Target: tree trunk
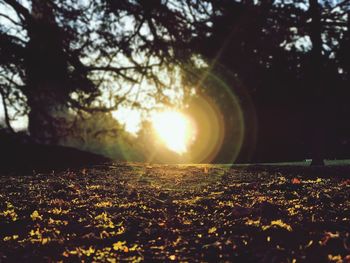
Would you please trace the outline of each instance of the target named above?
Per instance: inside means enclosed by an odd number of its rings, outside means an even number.
[[[311,22],[311,29],[310,36],[312,43],[310,70],[310,83],[312,91],[312,97],[310,102],[311,112],[311,135],[312,137],[311,142],[312,166],[324,166],[325,148],[325,135],[326,119],[324,105],[324,83],[322,80],[323,65],[322,52],[322,44],[321,31],[322,33],[321,23],[320,8],[318,0],[309,0],[310,7],[309,10],[312,21]]]
[[[55,20],[52,4],[51,0],[32,0],[32,11],[31,15],[33,18],[27,26],[29,39],[27,47],[26,67],[27,85],[25,93],[30,110],[29,115],[29,131],[31,136],[39,142],[47,143],[52,142],[58,137],[64,115],[64,104],[69,94],[67,87],[67,63],[65,58],[62,34]]]

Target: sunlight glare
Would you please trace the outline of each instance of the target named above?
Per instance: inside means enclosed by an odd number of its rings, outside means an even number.
[[[152,117],[152,123],[155,130],[158,136],[166,146],[169,149],[179,154],[183,154],[187,152],[189,144],[193,142],[195,135],[195,131],[194,126],[190,119],[185,115],[177,111],[165,111],[156,113]]]

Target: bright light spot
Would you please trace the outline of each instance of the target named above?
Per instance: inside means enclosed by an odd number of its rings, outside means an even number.
[[[157,134],[167,148],[179,154],[187,152],[189,144],[193,142],[195,135],[195,131],[194,126],[189,118],[185,115],[179,112],[175,111],[165,111],[156,113],[152,117],[152,123],[155,130]]]
[[[140,111],[135,110],[124,107],[120,107],[117,111],[112,112],[112,116],[116,119],[123,125],[124,125],[126,131],[136,136],[140,129],[141,121],[142,117]]]

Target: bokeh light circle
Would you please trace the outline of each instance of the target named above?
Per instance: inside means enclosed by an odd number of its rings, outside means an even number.
[[[188,156],[187,161],[193,163],[219,163],[232,164],[236,162],[248,162],[254,153],[256,143],[257,123],[255,109],[248,92],[238,78],[237,74],[233,74],[222,66],[216,65],[216,70],[211,69],[205,72],[191,74],[198,76],[198,82],[195,95],[189,102],[187,112],[195,120],[198,132],[196,140],[190,150],[190,156]]]
[[[195,140],[193,145],[191,146],[189,154],[190,154],[189,158],[191,163],[208,163],[212,162],[220,149],[221,149],[225,134],[225,128],[224,119],[218,107],[217,107],[212,99],[206,96],[195,96],[192,100],[190,106],[186,109],[187,114],[191,117],[195,125],[197,131]]]

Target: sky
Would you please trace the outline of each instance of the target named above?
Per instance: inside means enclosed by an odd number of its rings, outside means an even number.
[[[28,124],[28,120],[27,116],[21,116],[23,117],[18,117],[14,120],[11,121],[12,128],[16,131],[20,131],[26,129],[27,129]],[[5,117],[4,111],[4,107],[2,103],[1,102],[0,105],[0,127],[1,127],[4,121]],[[13,116],[14,113],[13,108],[10,107],[8,108],[10,116]],[[2,98],[0,94],[0,101],[2,102]]]

